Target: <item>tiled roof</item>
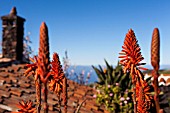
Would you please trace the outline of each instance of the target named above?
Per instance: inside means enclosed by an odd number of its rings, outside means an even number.
[[[19,101],[24,100],[31,100],[35,102],[35,90],[34,79],[30,77],[28,78],[26,78],[23,74],[25,70],[24,67],[26,65],[21,64],[19,65],[15,65],[9,66],[6,68],[0,68],[0,113],[10,113],[11,111],[15,111],[18,109],[16,105],[17,105]],[[107,113],[103,106],[101,106],[97,105],[95,100],[93,97],[94,92],[95,94],[95,90],[94,89],[87,86],[81,85],[74,82],[70,80],[68,80],[69,87],[68,90],[68,112],[66,113],[74,113],[77,107],[86,99],[80,110],[80,113]],[[54,113],[57,105],[57,96],[51,92],[48,93],[49,113]]]

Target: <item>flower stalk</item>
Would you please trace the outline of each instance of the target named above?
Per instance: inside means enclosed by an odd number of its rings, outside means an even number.
[[[28,73],[33,71],[35,81],[36,91],[36,97],[37,105],[36,103],[37,109],[37,113],[40,113],[41,107],[41,90],[43,89],[42,94],[43,92],[44,100],[44,113],[48,113],[48,108],[47,97],[48,93],[47,86],[48,79],[50,76],[50,70],[49,51],[48,34],[48,30],[46,24],[45,25],[44,21],[40,27],[40,38],[39,51],[38,56],[35,56],[34,59],[30,58],[30,60],[34,63],[32,64],[27,64],[28,69],[25,71],[25,75],[28,77],[29,76]],[[42,87],[43,85],[43,88]]]
[[[152,74],[154,78],[153,82],[154,92],[155,90],[154,99],[156,107],[156,109],[157,113],[159,113],[160,109],[159,100],[159,96],[158,81],[159,74],[158,72],[159,68],[160,56],[160,42],[159,29],[157,28],[155,28],[152,35],[151,50],[151,63],[154,69],[152,72]]]
[[[38,113],[40,113],[41,107],[41,82],[39,76],[37,80],[35,80],[36,94],[36,98],[37,106],[36,104],[37,112]]]
[[[144,70],[148,70],[145,68],[139,66],[146,64],[144,63],[140,63],[144,58],[142,56],[140,50],[141,50],[137,42],[138,42],[135,35],[134,31],[131,28],[126,35],[124,42],[124,45],[122,46],[122,50],[120,54],[119,58],[123,58],[120,61],[120,65],[121,63],[124,67],[124,72],[127,73],[125,72],[130,72],[132,80],[133,86],[133,97],[134,109],[134,113],[137,113],[138,109],[137,108],[137,97],[138,99],[137,95],[136,90],[139,90],[136,88],[137,82],[140,82],[140,84],[143,84],[144,77],[140,70],[140,69]]]
[[[57,53],[54,53],[53,55],[53,59],[51,63],[51,69],[52,69],[50,73],[52,78],[51,79],[50,83],[49,84],[49,89],[55,93],[56,93],[56,94],[58,98],[58,109],[59,113],[61,113],[61,94],[63,91],[63,95],[62,98],[63,96],[64,106],[64,111],[67,112],[67,80],[64,74],[62,67],[60,63],[59,57]]]
[[[67,79],[68,78],[64,77],[63,82],[63,94],[64,108],[64,112],[67,113]]]
[[[50,63],[49,56],[49,48],[48,29],[45,23],[43,22],[40,27],[40,36],[39,51],[38,56],[34,56],[34,58],[30,58],[30,62],[31,60],[32,64],[27,64],[27,69],[24,74],[25,76],[29,77],[30,75],[34,75],[35,84],[36,88],[36,108],[35,108],[37,113],[40,113],[41,109],[41,103],[42,97],[41,97],[43,94],[43,107],[44,113],[48,113],[48,90],[47,86],[49,85],[49,90],[50,90],[56,93],[59,100],[57,104],[59,105],[59,110],[57,110],[61,113],[61,96],[60,98],[61,93],[63,93],[64,107],[64,112],[66,113],[67,111],[67,80],[62,69],[62,67],[60,63],[58,54],[56,53],[53,54],[53,59]],[[32,72],[32,74],[28,74],[31,72]]]
[[[49,56],[49,42],[48,33],[48,29],[45,23],[43,22],[40,27],[40,37],[39,52],[39,57],[41,61],[42,65],[42,71],[41,75],[43,79],[44,77],[44,81],[42,82],[43,84],[43,92],[42,92],[44,96],[44,113],[48,113],[48,108],[47,97],[48,93],[47,86],[48,79],[46,79],[47,76],[49,72],[49,63],[50,65]]]

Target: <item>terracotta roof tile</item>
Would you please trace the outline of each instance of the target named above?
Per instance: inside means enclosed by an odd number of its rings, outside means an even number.
[[[35,102],[35,91],[34,78],[32,77],[26,78],[23,74],[25,70],[25,65],[23,64],[19,64],[21,65],[13,65],[6,68],[0,68],[0,113],[6,111],[5,113],[7,113],[11,111],[16,111],[17,109],[16,105],[17,105],[19,101],[24,100],[29,100],[29,99]],[[96,104],[96,100],[93,98],[93,94],[95,93],[94,89],[87,86],[81,85],[74,82],[70,80],[68,80],[69,87],[68,88],[68,112],[66,113],[74,113],[77,107],[86,99],[87,99],[83,104],[80,110],[80,113],[87,113],[91,112],[96,113],[104,113],[104,111],[106,111],[103,106],[99,106]],[[56,104],[58,100],[57,95],[49,91],[48,96],[49,109],[49,113],[53,113],[57,108],[57,104]],[[62,105],[62,110],[63,108],[63,103]]]

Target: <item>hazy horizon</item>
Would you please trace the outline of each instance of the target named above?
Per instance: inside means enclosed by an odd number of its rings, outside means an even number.
[[[75,65],[71,65],[69,66],[73,68],[76,67],[82,67],[80,68],[86,67],[84,68],[88,67],[92,67],[92,65]],[[168,69],[169,71],[170,67],[170,63],[168,66],[168,64],[166,65],[160,65],[160,66],[159,70],[164,69]],[[142,66],[146,68],[149,69],[153,69],[152,65],[146,65],[148,64]],[[113,66],[113,68],[118,64],[109,64]],[[96,64],[98,65],[93,65],[94,66],[98,68],[98,66],[101,64]],[[105,67],[107,65],[102,65],[100,66]]]

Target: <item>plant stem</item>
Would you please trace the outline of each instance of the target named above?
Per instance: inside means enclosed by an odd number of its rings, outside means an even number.
[[[133,95],[134,93],[133,97],[134,109],[134,113],[137,113],[137,109],[136,96],[136,81],[133,82],[133,88],[134,92]]]
[[[128,112],[129,113],[129,102],[127,105],[127,109],[126,109]]]
[[[159,113],[160,107],[159,103],[159,99],[158,86],[158,77],[159,75],[158,70],[157,72],[154,68],[152,75],[153,73],[154,79],[153,83],[154,85],[154,90],[155,92],[154,99],[156,107],[156,109],[157,113]]]
[[[41,107],[41,82],[39,76],[38,78],[35,82],[36,88],[36,94],[37,108],[37,113],[40,113]]]
[[[58,101],[59,113],[61,113],[61,102],[60,95],[60,91],[57,95],[58,99]]]
[[[79,113],[80,109],[81,108],[83,104],[87,99],[84,99],[81,103],[77,108],[75,112],[75,113]]]
[[[48,113],[48,108],[47,97],[48,93],[47,84],[46,81],[44,84],[43,82],[44,88],[44,92],[43,90],[44,96],[44,113]]]
[[[133,89],[133,99],[134,109],[134,113],[137,113],[137,109],[136,96],[136,84],[137,80],[135,79],[137,79],[134,73],[133,72],[132,70],[131,72],[132,79]]]
[[[63,94],[64,108],[64,112],[67,113],[67,79],[68,78],[64,77],[63,82]]]

